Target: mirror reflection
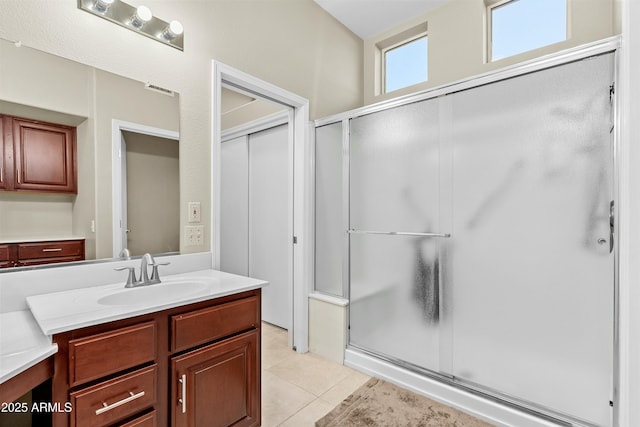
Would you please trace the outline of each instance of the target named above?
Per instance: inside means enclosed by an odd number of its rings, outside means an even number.
[[[179,252],[179,95],[173,91],[134,80],[7,41],[0,40],[0,175],[0,267],[26,266],[82,260],[113,258],[127,248],[132,256],[146,253]]]

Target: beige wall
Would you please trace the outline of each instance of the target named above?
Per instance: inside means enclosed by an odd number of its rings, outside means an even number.
[[[364,41],[364,105],[452,82],[471,76],[590,42],[602,39],[619,33],[619,20],[614,12],[614,0],[569,0],[569,38],[565,41],[493,62],[486,62],[486,9],[484,0],[450,0],[448,3],[388,31]],[[377,81],[380,77],[379,68],[376,64],[376,44],[391,37],[395,34],[427,21],[429,42],[428,82],[385,94],[379,94]]]
[[[128,1],[131,5],[147,4],[155,15],[165,20],[178,19],[183,23],[185,30],[185,46],[182,52],[142,36],[78,9],[76,0],[0,0],[0,38],[22,41],[24,45],[36,48],[140,81],[148,81],[180,92],[180,113],[181,226],[186,225],[186,201],[202,202],[202,222],[205,226],[205,247],[182,247],[183,252],[210,250],[211,190],[211,134],[211,60],[216,59],[309,99],[311,117],[316,118],[354,108],[362,105],[362,41],[310,0],[172,0]],[[99,175],[96,190],[97,194],[111,194],[110,182],[102,186]],[[107,246],[98,241],[98,257],[107,255]],[[97,218],[98,229],[104,228],[108,218]],[[107,153],[96,153],[98,160]],[[101,136],[102,130],[96,129],[96,134]]]
[[[113,201],[112,182],[112,120],[118,120],[173,131],[179,131],[179,97],[163,95],[153,91],[147,90],[142,82],[129,79],[107,72],[95,70],[95,120],[96,162],[95,166],[96,186],[96,250],[97,258],[110,258],[113,252],[112,224],[113,220],[112,205]]]

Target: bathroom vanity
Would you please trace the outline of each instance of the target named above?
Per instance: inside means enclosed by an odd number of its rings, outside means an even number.
[[[68,262],[81,261],[85,259],[85,238],[66,238],[64,239],[10,240],[0,241],[0,268],[27,266]]]
[[[135,426],[259,426],[261,418],[260,369],[261,314],[261,289],[267,282],[211,270],[202,270],[165,277],[160,284],[128,289],[124,289],[124,283],[71,290],[27,297],[27,303],[42,334],[50,337],[56,352],[48,361],[53,360],[51,412],[54,427]]]

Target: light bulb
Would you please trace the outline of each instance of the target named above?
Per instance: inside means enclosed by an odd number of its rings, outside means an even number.
[[[107,10],[115,0],[96,0],[93,7],[94,9],[95,10],[101,13],[103,13],[107,11]]]
[[[136,10],[136,11],[130,20],[130,24],[134,27],[139,29],[146,23],[151,20],[153,16],[151,10],[147,7],[141,4]]]
[[[169,26],[169,30],[173,35],[174,37],[179,35],[183,33],[183,28],[182,24],[178,21],[176,20],[172,20]]]
[[[179,21],[173,20],[162,33],[161,36],[167,40],[171,40],[175,38],[177,36],[183,33],[183,27],[181,23]]]

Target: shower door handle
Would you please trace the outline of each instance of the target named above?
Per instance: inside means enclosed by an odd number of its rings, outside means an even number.
[[[610,254],[613,250],[614,246],[614,241],[615,219],[615,210],[614,206],[615,206],[613,199],[610,203],[609,222],[610,236],[609,241],[610,245]]]
[[[425,237],[450,238],[452,234],[448,233],[439,233],[417,232],[413,232],[391,231],[383,231],[361,230],[349,229],[347,232],[350,234],[367,234],[390,235],[408,236]]]

